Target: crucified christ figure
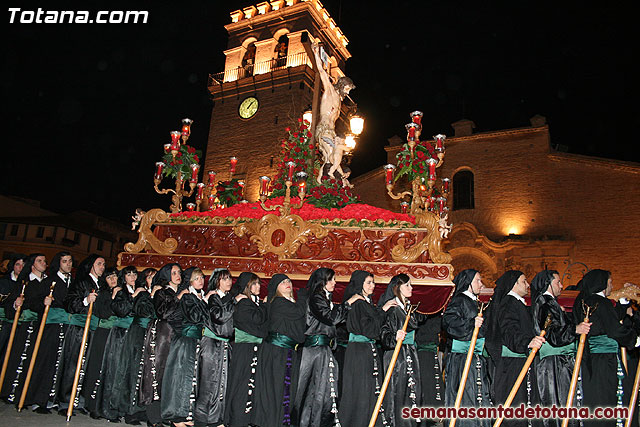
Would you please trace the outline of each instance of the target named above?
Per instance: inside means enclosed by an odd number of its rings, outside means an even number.
[[[315,58],[316,67],[321,79],[324,91],[320,103],[319,119],[315,129],[317,143],[321,154],[323,158],[323,167],[321,167],[316,181],[320,184],[325,164],[331,164],[328,175],[338,179],[342,179],[344,173],[341,167],[342,157],[347,148],[345,144],[344,138],[337,136],[335,130],[335,123],[340,114],[342,101],[355,86],[351,79],[347,77],[341,77],[334,85],[328,73],[323,67],[318,44],[314,43],[312,47]],[[339,173],[339,178],[334,175],[335,171]]]

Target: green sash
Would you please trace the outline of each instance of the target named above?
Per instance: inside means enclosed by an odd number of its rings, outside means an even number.
[[[452,342],[452,348],[451,353],[468,353],[469,348],[470,344],[470,341],[460,341],[454,339]],[[477,338],[474,350],[474,354],[482,354],[484,349],[485,338]]]
[[[590,352],[595,354],[612,353],[617,354],[619,346],[617,342],[613,339],[605,335],[594,336],[588,337]]]
[[[403,341],[403,345],[414,345],[415,343],[415,330],[408,333],[407,332]]]
[[[507,346],[503,345],[502,348],[501,356],[503,357],[518,358],[525,358],[529,355],[522,353],[517,353],[510,350]]]
[[[349,342],[367,343],[371,343],[371,344],[375,343],[375,340],[369,338],[363,335],[359,335],[350,333],[349,336]]]
[[[348,344],[348,341],[338,340],[337,342],[337,346],[341,347],[346,348]]]
[[[4,321],[8,319],[5,318],[5,315],[4,308],[0,307],[0,321]]]
[[[56,308],[54,307],[49,309],[48,316],[47,314],[46,324],[69,324],[70,316],[65,310],[61,308]]]
[[[296,350],[299,344],[295,340],[285,335],[274,332],[270,332],[265,340],[265,341],[279,347],[283,348]]]
[[[238,343],[246,343],[261,344],[263,340],[262,338],[252,335],[240,329],[236,328],[234,328],[235,334],[235,342]]]
[[[151,318],[143,318],[137,317],[133,319],[133,324],[137,325],[145,329],[147,328]]]
[[[36,321],[38,318],[38,313],[28,309],[26,309],[22,311],[20,315],[19,322],[27,322]]]
[[[438,344],[436,343],[427,343],[423,344],[416,344],[417,351],[424,351],[437,352],[438,348]]]
[[[70,314],[69,324],[71,325],[78,326],[84,328],[86,320],[86,314]],[[101,319],[92,314],[90,322],[90,330],[95,332]]]
[[[318,334],[320,335],[311,335],[306,337],[305,340],[304,345],[305,347],[326,346],[330,346],[332,340],[326,335]]]
[[[99,321],[98,328],[105,329],[111,329],[119,318],[117,318],[119,317],[114,315],[106,319],[100,319]]]
[[[118,317],[114,322],[114,323],[113,327],[118,327],[128,329],[131,325],[133,321],[133,317]]]
[[[539,351],[540,358],[544,358],[549,356],[560,355],[574,355],[576,350],[576,342],[561,347],[557,347],[551,346],[548,342],[544,342]]]
[[[201,326],[195,325],[185,325],[182,330],[182,334],[183,336],[196,339],[200,339],[202,336],[202,332],[203,328]]]
[[[208,328],[206,327],[204,327],[203,331],[203,335],[210,338],[225,342],[229,342],[229,339],[227,338],[217,336],[215,333]]]

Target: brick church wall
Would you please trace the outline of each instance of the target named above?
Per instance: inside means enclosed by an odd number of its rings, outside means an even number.
[[[452,177],[458,170],[467,169],[474,172],[475,208],[452,211],[449,220],[454,224],[465,222],[473,223],[480,233],[495,241],[502,241],[511,233],[536,241],[545,240],[574,241],[575,245],[564,263],[583,262],[590,268],[602,268],[611,270],[616,288],[628,280],[640,284],[640,270],[637,262],[636,249],[640,244],[640,164],[557,152],[550,149],[548,126],[534,127],[447,138],[445,163],[438,171],[439,177]],[[364,202],[386,208],[391,200],[384,189],[384,177],[381,168],[352,181]],[[397,147],[387,147],[389,162],[394,163]],[[392,201],[393,210],[399,211],[398,201]]]

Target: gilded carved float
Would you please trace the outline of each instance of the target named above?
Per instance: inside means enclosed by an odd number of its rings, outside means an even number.
[[[276,273],[284,273],[300,283],[307,280],[312,271],[323,266],[335,269],[339,292],[347,282],[352,272],[358,269],[373,272],[377,283],[386,283],[396,274],[405,273],[411,276],[416,287],[415,293],[427,307],[442,307],[448,300],[453,289],[451,257],[441,249],[437,218],[431,211],[418,215],[415,222],[351,219],[305,219],[294,213],[278,215],[265,211],[263,216],[255,218],[211,215],[216,211],[205,214],[169,214],[159,209],[147,211],[140,221],[138,242],[125,244],[125,251],[118,256],[118,266],[134,265],[140,268],[152,267],[159,268],[167,263],[176,262],[184,266],[197,266],[208,275],[214,268],[227,267],[235,277],[243,271],[251,271],[266,279]]]

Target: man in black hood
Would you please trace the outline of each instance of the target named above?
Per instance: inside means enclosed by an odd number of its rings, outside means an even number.
[[[537,367],[537,379],[541,405],[562,407],[566,405],[572,373],[575,363],[575,343],[578,335],[588,333],[592,323],[581,322],[577,325],[558,303],[557,299],[563,288],[558,271],[553,270],[543,270],[536,275],[531,284],[531,295],[534,331],[537,336],[545,327],[545,323],[549,317],[550,322],[546,329],[545,342],[539,350],[540,361]],[[562,419],[543,419],[544,426],[554,426],[561,427]],[[577,424],[578,420],[571,420]]]
[[[612,280],[610,271],[595,269],[585,274],[580,293],[574,302],[573,313],[575,322],[580,322],[585,315],[586,306],[591,308],[590,320],[593,324],[588,336],[582,363],[582,376],[584,396],[584,405],[591,408],[600,407],[612,407],[620,405],[628,406],[628,398],[624,400],[622,394],[616,395],[617,390],[622,390],[622,384],[625,373],[619,357],[619,349],[624,346],[630,350],[640,347],[640,339],[637,324],[635,329],[631,319],[620,319],[609,296],[612,290]],[[585,425],[612,426],[616,424],[616,418],[594,422],[585,420]]]

